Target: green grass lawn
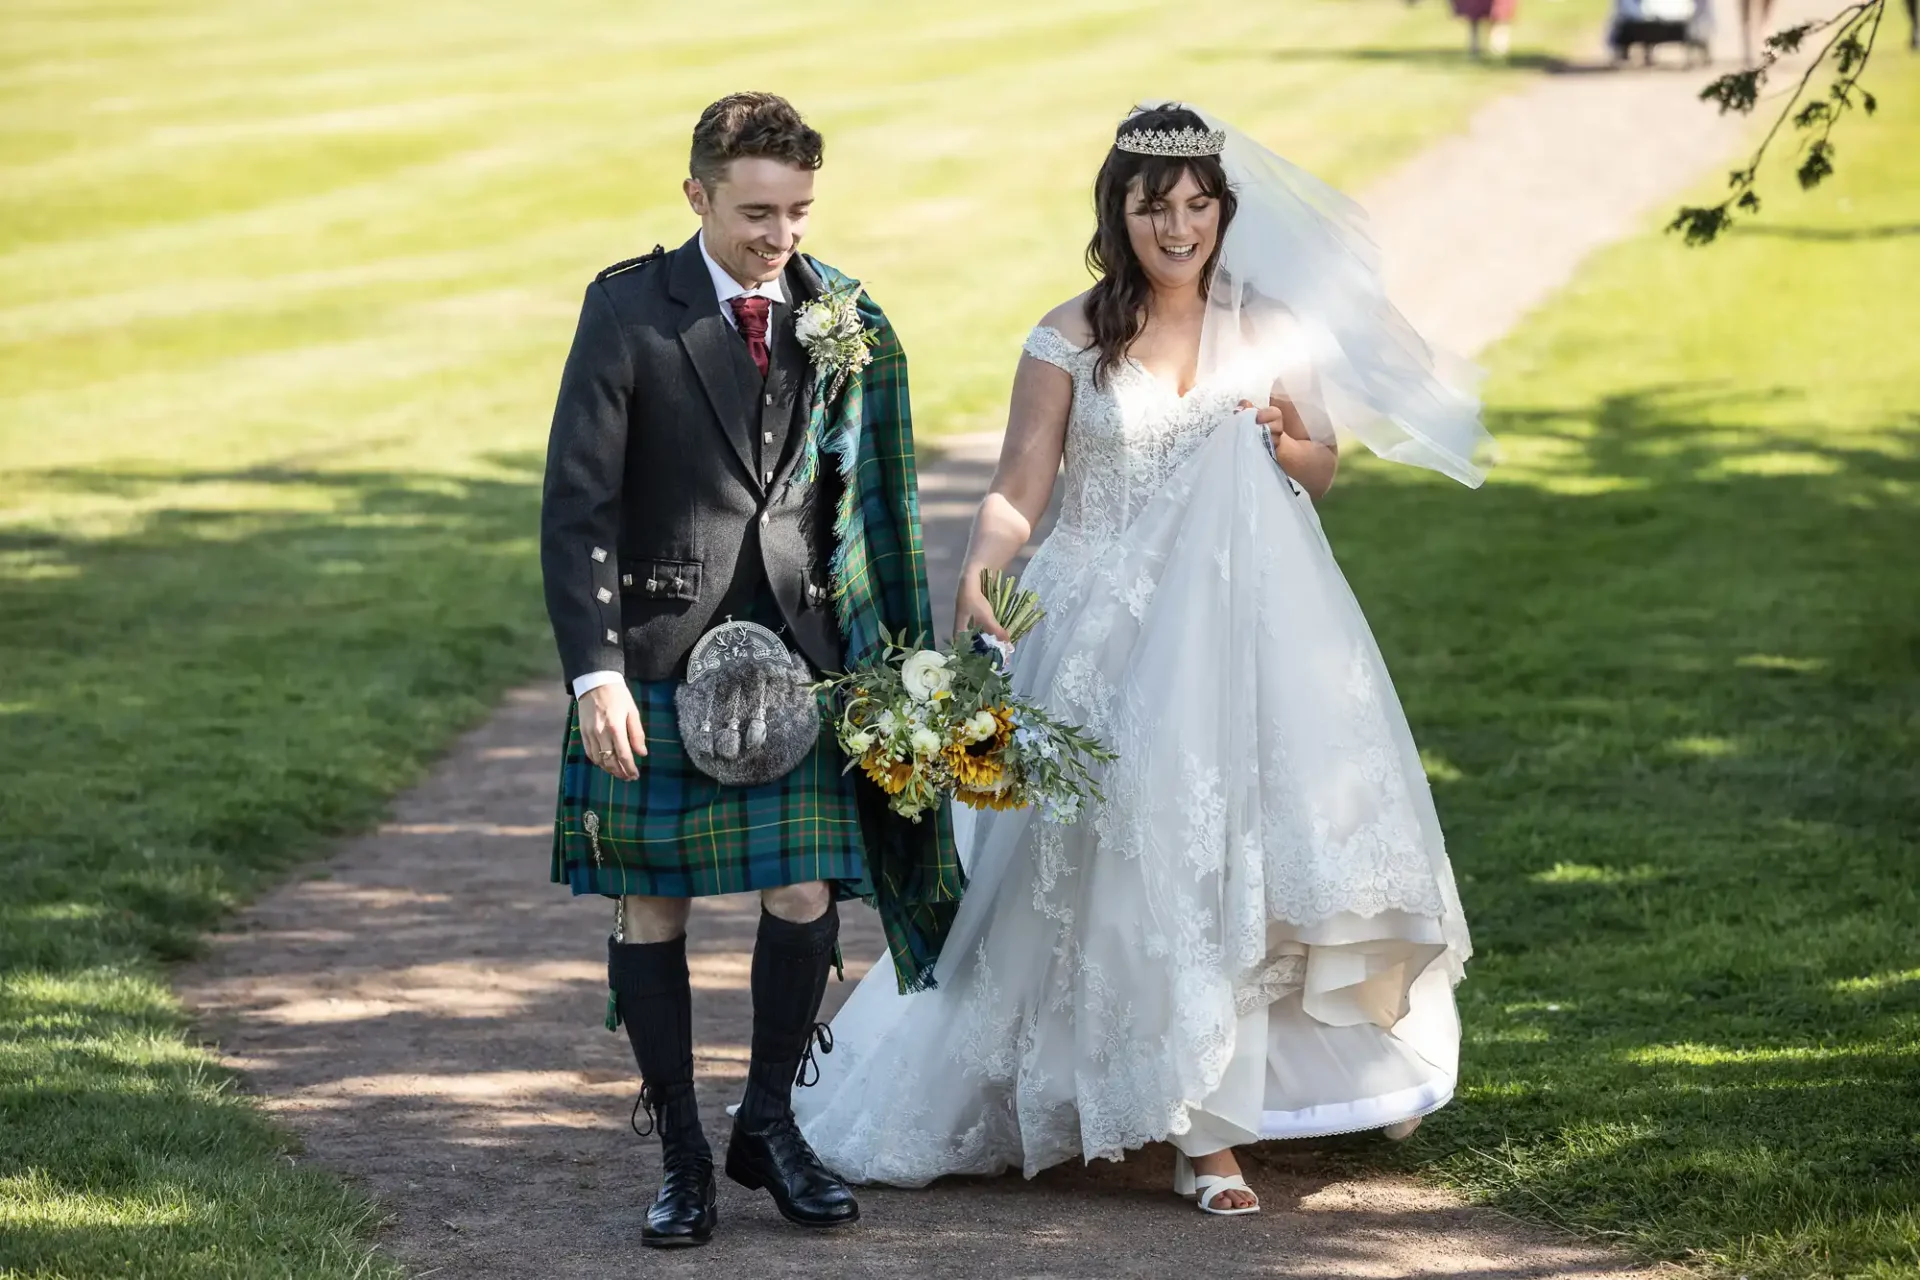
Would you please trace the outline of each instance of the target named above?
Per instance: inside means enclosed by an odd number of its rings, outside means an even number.
[[[400,0],[288,6],[202,0],[10,0],[0,11],[0,867],[10,891],[0,897],[0,1275],[202,1277],[368,1275],[368,1207],[347,1187],[314,1173],[187,1036],[162,963],[192,952],[199,934],[337,833],[363,826],[509,683],[550,669],[532,540],[545,421],[582,286],[596,268],[692,230],[676,189],[694,113],[723,91],[762,86],[793,95],[830,139],[813,248],[870,281],[915,353],[918,419],[931,432],[996,426],[1020,336],[1045,309],[1081,287],[1088,183],[1112,126],[1131,100],[1189,93],[1339,182],[1360,182],[1454,125],[1537,63],[1473,67],[1440,9],[1392,0],[1174,0],[705,6],[564,1],[535,6]],[[1598,0],[1536,5],[1520,37],[1537,51],[1591,42]]]
[[[1802,197],[1783,166],[1764,220],[1706,252],[1652,232],[1602,255],[1561,296],[1490,354],[1489,405],[1507,461],[1478,495],[1378,467],[1353,467],[1327,510],[1332,539],[1382,639],[1427,757],[1480,954],[1460,992],[1467,1039],[1461,1101],[1431,1123],[1404,1157],[1507,1209],[1746,1277],[1920,1277],[1920,515],[1920,63],[1894,51],[1875,67],[1880,116],[1843,132],[1839,178]]]

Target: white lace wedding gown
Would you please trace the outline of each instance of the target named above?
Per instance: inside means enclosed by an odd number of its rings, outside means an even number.
[[[1459,1032],[1451,993],[1470,947],[1422,767],[1378,650],[1332,557],[1311,503],[1272,462],[1262,429],[1223,390],[1202,384],[1184,397],[1134,363],[1096,386],[1093,354],[1042,326],[1025,349],[1073,376],[1060,521],[1021,579],[1041,596],[1048,614],[1015,658],[1019,691],[1094,729],[1120,755],[1077,824],[1053,825],[1026,811],[957,815],[970,884],[930,992],[902,997],[883,959],[839,1013],[818,1083],[794,1094],[805,1136],[829,1166],[854,1181],[917,1186],[946,1174],[1033,1173],[1072,1156],[1109,1158],[1162,1139],[1195,1156],[1261,1138],[1319,1135],[1380,1127],[1442,1107],[1454,1092]]]

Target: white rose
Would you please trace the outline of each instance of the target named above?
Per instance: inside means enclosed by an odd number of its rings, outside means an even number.
[[[924,703],[936,694],[949,691],[952,683],[951,673],[946,670],[948,659],[946,655],[932,650],[920,650],[908,657],[902,668],[902,683],[911,697]]]
[[[827,335],[830,319],[823,307],[811,306],[802,311],[796,322],[796,335],[802,343],[809,344],[818,342]]]
[[[923,727],[915,727],[910,736],[910,744],[915,754],[924,757],[933,755],[940,749],[941,743],[939,736],[930,729]]]
[[[998,722],[989,711],[981,710],[968,718],[965,723],[966,739],[971,743],[982,742],[994,736],[998,729]]]

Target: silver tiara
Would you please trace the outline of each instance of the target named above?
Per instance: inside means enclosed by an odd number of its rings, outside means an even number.
[[[1227,141],[1225,130],[1207,131],[1189,126],[1174,130],[1147,129],[1119,134],[1114,145],[1118,150],[1145,155],[1179,157],[1220,155]]]

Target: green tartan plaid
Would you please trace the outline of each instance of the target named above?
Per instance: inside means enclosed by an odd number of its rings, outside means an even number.
[[[588,760],[581,741],[576,704],[568,717],[552,863],[552,878],[581,894],[693,897],[750,891],[815,881],[836,882],[843,897],[866,893],[864,843],[855,777],[841,772],[847,760],[828,734],[790,775],[758,787],[728,787],[700,772],[687,758],[680,735],[674,701],[676,681],[630,682],[648,740],[648,754],[636,760],[640,777],[631,783],[614,777]]]
[[[922,550],[916,470],[905,352],[889,321],[871,297],[862,292],[857,308],[874,337],[871,364],[850,380],[835,404],[827,404],[825,375],[816,390],[807,447],[823,439],[845,482],[837,514],[831,582],[848,670],[875,656],[883,648],[882,626],[895,635],[932,641],[933,625]],[[862,781],[862,811],[867,837],[867,872],[903,992],[933,986],[933,970],[957,910],[966,881],[953,842],[950,817],[944,805],[919,824],[897,816],[875,801],[878,789]],[[810,257],[828,291],[848,290],[859,282]]]

